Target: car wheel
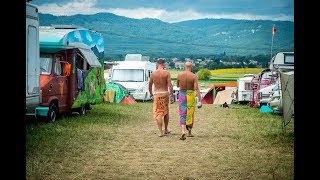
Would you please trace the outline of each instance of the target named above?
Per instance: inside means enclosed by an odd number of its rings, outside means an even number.
[[[58,111],[58,109],[56,105],[55,104],[51,104],[49,107],[48,115],[47,116],[47,120],[50,122],[55,122],[57,117]]]
[[[86,108],[87,107],[83,106],[81,108],[80,106],[79,114],[82,115],[86,115]]]

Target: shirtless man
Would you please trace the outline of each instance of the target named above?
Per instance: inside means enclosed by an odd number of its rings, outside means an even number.
[[[185,140],[186,138],[186,128],[188,131],[188,137],[192,137],[191,129],[192,129],[194,122],[194,113],[196,105],[196,100],[195,95],[196,97],[197,95],[199,104],[200,104],[201,100],[200,90],[199,89],[197,76],[191,71],[192,69],[192,63],[190,62],[186,62],[185,65],[185,71],[182,72],[178,74],[177,79],[177,87],[179,87],[179,94],[178,98],[179,108],[179,117],[182,133],[180,140]]]
[[[165,61],[163,59],[159,59],[157,62],[157,70],[152,73],[149,82],[149,89],[150,97],[153,97],[154,101],[153,102],[153,115],[158,127],[159,131],[159,137],[163,137],[165,135],[171,133],[168,129],[169,115],[169,99],[171,104],[172,102],[173,104],[173,88],[171,82],[171,76],[169,72],[165,70],[164,69],[165,65]],[[164,125],[165,127],[163,132],[162,128],[162,119],[164,119]],[[154,92],[152,91],[152,87],[154,84]]]

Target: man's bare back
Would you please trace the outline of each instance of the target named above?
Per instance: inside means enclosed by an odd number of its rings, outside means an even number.
[[[189,71],[186,71],[179,73],[177,77],[177,85],[180,89],[181,90],[194,90],[194,87],[198,87],[197,85],[197,81],[196,76],[195,74]]]
[[[155,92],[164,91],[168,91],[170,87],[171,83],[171,77],[169,72],[165,70],[161,69],[159,69],[155,71],[151,74],[150,80],[154,85],[154,90]]]

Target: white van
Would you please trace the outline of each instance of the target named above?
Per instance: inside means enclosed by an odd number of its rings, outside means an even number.
[[[31,116],[36,116],[36,108],[40,105],[41,101],[40,78],[40,69],[39,36],[39,23],[38,8],[34,5],[26,2],[26,115]]]
[[[140,100],[144,101],[146,100],[150,100],[150,94],[148,88],[149,79],[151,75],[156,69],[156,63],[150,62],[148,57],[140,54],[127,54],[125,61],[116,61],[117,65],[112,66],[111,82],[116,82],[124,86],[128,90],[135,100]]]

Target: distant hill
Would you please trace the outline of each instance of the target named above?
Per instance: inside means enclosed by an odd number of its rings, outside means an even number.
[[[164,56],[187,55],[208,55],[225,53],[229,55],[249,55],[270,54],[272,39],[271,28],[274,23],[277,30],[274,37],[273,44],[273,52],[286,51],[294,51],[294,23],[290,21],[246,20],[220,19],[205,19],[185,21],[177,23],[168,23],[155,19],[146,18],[139,20],[116,15],[111,13],[99,13],[94,15],[55,16],[47,14],[40,14],[40,26],[46,26],[60,24],[75,25],[95,30],[99,32],[104,36],[105,44],[105,52],[106,56],[113,56],[124,55],[130,53],[139,53],[149,56]]]

